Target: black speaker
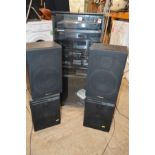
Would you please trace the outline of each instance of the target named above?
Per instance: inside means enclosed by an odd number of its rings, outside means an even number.
[[[87,76],[86,91],[86,101],[84,117],[84,126],[92,127],[98,129],[106,131],[109,131],[115,105],[119,91],[120,86],[127,57],[128,53],[127,47],[122,46],[110,45],[104,45],[101,43],[95,43],[90,47],[89,54],[88,72]]]
[[[90,97],[86,98],[85,103],[84,121],[84,126],[90,127],[96,129],[98,129],[104,131],[109,131],[110,129],[113,113],[114,113],[115,105],[110,103],[106,103],[99,99],[100,100],[89,98]]]
[[[32,119],[35,131],[40,130],[45,128],[50,127],[54,125],[60,124],[60,95],[58,94],[56,94],[51,96],[45,97],[39,100],[34,100],[30,101],[30,106],[32,115]]]
[[[128,53],[127,47],[122,46],[110,45],[104,45],[101,43],[95,43],[90,47],[89,54],[89,59],[88,72],[86,88],[86,96],[92,97],[95,98],[101,98],[104,100],[102,101],[107,101],[112,103],[116,102],[120,86],[126,61]]]
[[[54,42],[36,42],[34,43],[27,43],[26,50],[27,50],[26,55],[26,59],[28,68],[27,69],[29,74],[29,78],[31,91],[32,99],[36,99],[35,100],[43,97],[46,96],[59,93],[62,91],[62,51],[61,46]]]

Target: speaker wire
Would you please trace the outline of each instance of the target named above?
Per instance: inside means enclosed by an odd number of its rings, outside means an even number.
[[[106,151],[114,135],[115,131],[115,119],[113,117],[113,122],[114,126],[113,124],[114,128],[113,126],[113,132],[111,136],[104,149],[104,150],[101,155],[105,155],[104,154]]]

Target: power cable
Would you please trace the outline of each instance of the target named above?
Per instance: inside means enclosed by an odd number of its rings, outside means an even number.
[[[109,145],[114,135],[115,131],[115,119],[113,117],[114,129],[113,127],[113,132],[111,136],[104,149],[104,150],[101,155],[105,155],[104,154],[107,149],[107,148]]]
[[[30,134],[30,150],[29,154],[31,155],[32,151],[32,133],[33,129],[33,125],[32,123]]]
[[[130,119],[125,115],[120,112],[117,106],[116,105],[116,109],[119,114],[128,120]]]
[[[28,109],[28,111],[30,115],[30,111],[28,107],[26,106],[27,111]]]

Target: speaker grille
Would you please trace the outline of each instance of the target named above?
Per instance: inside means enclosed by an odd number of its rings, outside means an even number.
[[[27,63],[29,74],[30,83],[31,91],[32,98],[36,100],[50,94],[56,94],[61,92],[62,90],[62,58],[61,49],[60,45],[57,44],[53,42],[37,42],[33,43],[28,43],[27,45],[28,47],[26,55]]]
[[[90,75],[89,80],[91,81],[89,85],[90,91],[91,92],[97,96],[102,96],[106,95],[108,96],[113,94],[114,92],[115,94],[117,83],[117,82],[114,74],[105,70],[98,70],[94,72]]]
[[[34,126],[34,129],[35,131],[43,129],[60,123],[60,99],[59,95],[54,97],[50,96],[52,97],[47,97],[41,100],[33,101],[30,102],[30,105],[32,114],[32,118]]]
[[[105,106],[102,104],[95,104],[91,102],[87,101],[87,99],[86,99],[84,115],[84,121],[83,125],[87,127],[92,127],[90,128],[98,129],[104,131],[109,131],[110,129],[110,127],[113,115],[114,109],[114,107],[110,106]]]
[[[111,46],[110,44],[106,50],[104,45],[100,43],[95,43],[97,44],[93,44],[90,48],[89,55],[88,73],[87,77],[86,94],[87,97],[95,97],[93,98],[101,97],[105,99],[105,101],[112,102],[114,103],[117,99],[118,94],[125,65],[127,56],[127,49],[124,47],[121,48],[117,46]]]
[[[54,69],[50,68],[39,68],[38,70],[34,71],[34,73],[32,75],[32,81],[36,81],[34,82],[37,84],[33,85],[32,90],[34,90],[36,93],[42,95],[40,94],[45,94],[51,91],[54,92],[58,89],[58,87],[60,84],[60,82],[58,78],[57,78],[59,75],[58,71]]]

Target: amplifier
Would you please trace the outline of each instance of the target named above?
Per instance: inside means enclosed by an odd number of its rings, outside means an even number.
[[[88,47],[89,47],[91,43],[90,44],[90,40],[72,40],[74,41],[73,48],[76,49],[88,49]]]
[[[55,37],[54,35],[55,40],[61,40],[72,39],[85,40],[89,40],[94,43],[100,42],[101,34],[101,30],[82,30],[66,29],[55,29]]]
[[[64,40],[63,42],[59,41],[58,43],[62,45],[63,48],[61,49],[63,50],[62,55],[63,64],[63,68],[78,67],[87,67],[88,65],[88,50],[90,43],[90,41],[88,40],[79,40],[76,39],[72,40]]]

